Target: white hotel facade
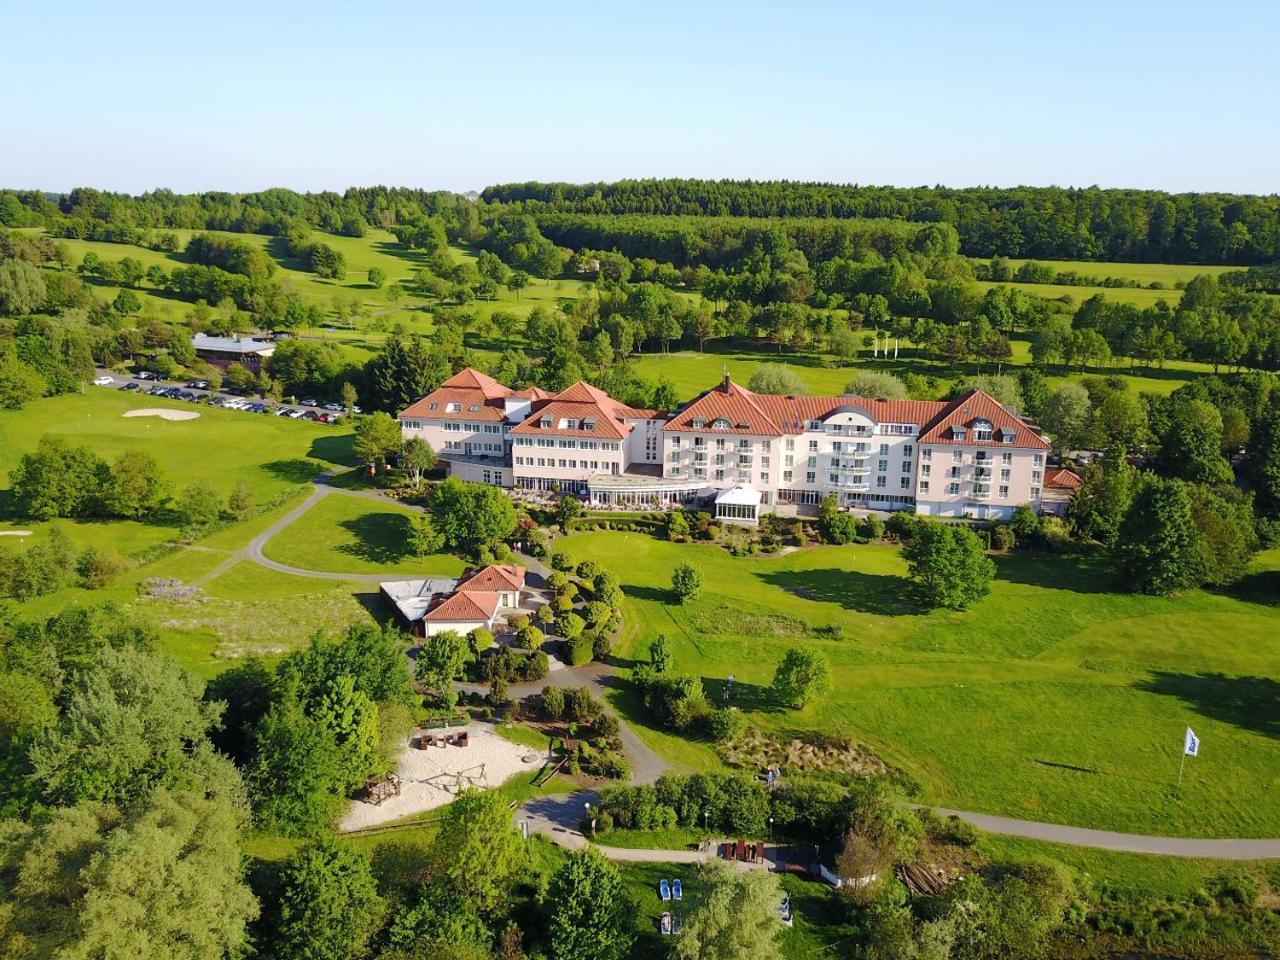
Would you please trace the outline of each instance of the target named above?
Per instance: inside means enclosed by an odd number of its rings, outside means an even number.
[[[817,506],[826,495],[836,493],[842,506],[885,511],[908,510],[927,515],[1006,520],[1021,503],[1040,511],[1049,443],[1036,429],[982,391],[973,390],[952,401],[885,401],[856,397],[777,396],[753,393],[727,378],[672,413],[628,408],[583,381],[554,396],[540,390],[514,391],[469,368],[399,414],[403,434],[425,438],[459,478],[501,486],[575,492],[599,503],[662,507],[712,498],[721,519],[755,523],[761,513]]]

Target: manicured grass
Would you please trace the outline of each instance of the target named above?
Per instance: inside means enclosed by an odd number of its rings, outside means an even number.
[[[432,575],[452,577],[462,572],[464,565],[457,557],[445,553],[419,557],[413,556],[407,546],[408,523],[415,513],[408,508],[335,492],[323,499],[300,518],[267,543],[263,552],[271,559],[304,569],[349,573],[374,573]]]
[[[1167,897],[1178,899],[1192,897],[1212,877],[1244,873],[1262,876],[1268,867],[1268,863],[1201,860],[1122,853],[983,834],[976,845],[977,853],[996,862],[1021,862],[1031,860],[1058,862],[1070,868],[1076,875],[1096,888],[1118,894],[1157,899]]]
[[[677,670],[698,674],[717,698],[725,676],[737,676],[735,701],[760,726],[783,734],[813,728],[848,732],[918,780],[923,799],[952,807],[1109,829],[1200,836],[1280,836],[1280,809],[1270,799],[1280,787],[1280,745],[1274,720],[1280,673],[1280,607],[1197,590],[1172,599],[1119,593],[1103,564],[1091,558],[1019,554],[997,558],[999,578],[991,595],[968,612],[918,612],[910,602],[901,553],[891,545],[812,548],[775,559],[735,559],[715,546],[673,544],[638,534],[601,532],[571,536],[562,546],[576,560],[592,558],[621,577],[630,610],[619,656],[644,657],[649,640],[660,631],[673,643]],[[778,708],[767,690],[776,664],[792,645],[818,647],[833,664],[834,693],[803,713]],[[652,730],[641,723],[638,730],[655,749],[682,766],[706,769],[719,763],[709,744]],[[684,559],[701,566],[708,586],[700,599],[684,607],[669,603],[669,572]],[[1193,725],[1206,748],[1189,765],[1181,790],[1174,787],[1184,726]],[[844,640],[829,640],[810,632],[825,623],[843,626]],[[614,701],[632,719],[642,712],[629,690]],[[1268,554],[1259,569],[1276,564]]]
[[[540,731],[517,723],[500,725],[495,728],[498,735],[511,742],[543,751],[547,751],[552,739]]]
[[[981,293],[995,286],[1005,286],[1033,296],[1049,299],[1069,297],[1073,306],[1077,307],[1095,294],[1099,294],[1114,302],[1132,304],[1141,308],[1149,307],[1162,300],[1172,308],[1176,309],[1183,293],[1176,289],[1155,290],[1137,288],[1089,286],[1004,282],[975,281],[975,285]]]
[[[1073,272],[1090,277],[1132,280],[1145,284],[1160,282],[1172,289],[1177,282],[1186,282],[1199,275],[1217,276],[1225,272],[1244,269],[1243,267],[1216,265],[1149,263],[1133,263],[1106,261],[1076,261],[1038,260],[1034,262],[1051,267],[1058,272]],[[1013,258],[1008,261],[1014,269],[1030,261],[1026,259]],[[1172,295],[1176,298],[1179,293],[1175,290]]]

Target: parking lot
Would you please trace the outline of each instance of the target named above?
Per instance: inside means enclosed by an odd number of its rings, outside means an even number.
[[[316,399],[304,398],[299,401],[276,404],[269,401],[238,395],[232,390],[211,391],[207,382],[197,379],[180,382],[163,380],[145,371],[140,371],[127,376],[114,372],[100,369],[95,372],[94,385],[123,391],[233,410],[332,424],[337,424],[347,417],[345,408],[335,403],[323,404]],[[357,406],[353,412],[360,412]]]

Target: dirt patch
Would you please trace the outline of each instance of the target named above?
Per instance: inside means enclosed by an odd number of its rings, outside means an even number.
[[[201,416],[198,412],[187,410],[177,410],[157,408],[140,408],[124,412],[122,416],[127,418],[140,417],[156,417],[169,421],[184,421],[197,419]]]
[[[752,731],[725,747],[724,757],[730,764],[750,770],[762,770],[772,767],[779,767],[786,771],[843,773],[870,776],[885,774],[888,768],[883,760],[862,745],[838,738],[814,735],[808,739],[773,737],[757,731]]]
[[[537,770],[544,761],[541,752],[506,740],[497,734],[490,723],[474,723],[466,727],[430,731],[438,739],[447,734],[455,734],[465,729],[468,734],[468,747],[442,745],[419,749],[410,742],[400,754],[396,772],[400,780],[400,793],[376,805],[361,801],[354,801],[340,824],[340,830],[349,831],[367,828],[433,809],[451,802],[462,789],[469,787],[488,789],[499,786],[513,775]]]

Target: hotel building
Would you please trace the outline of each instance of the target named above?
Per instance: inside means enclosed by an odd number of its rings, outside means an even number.
[[[398,415],[405,435],[423,437],[461,478],[501,486],[572,491],[599,503],[662,507],[698,500],[712,500],[721,519],[752,523],[764,512],[795,512],[835,493],[842,506],[940,516],[1006,520],[1021,503],[1040,511],[1049,443],[1033,426],[978,389],[947,402],[755,394],[728,378],[671,413],[628,408],[583,381],[554,396],[540,390],[514,391],[468,368]]]

